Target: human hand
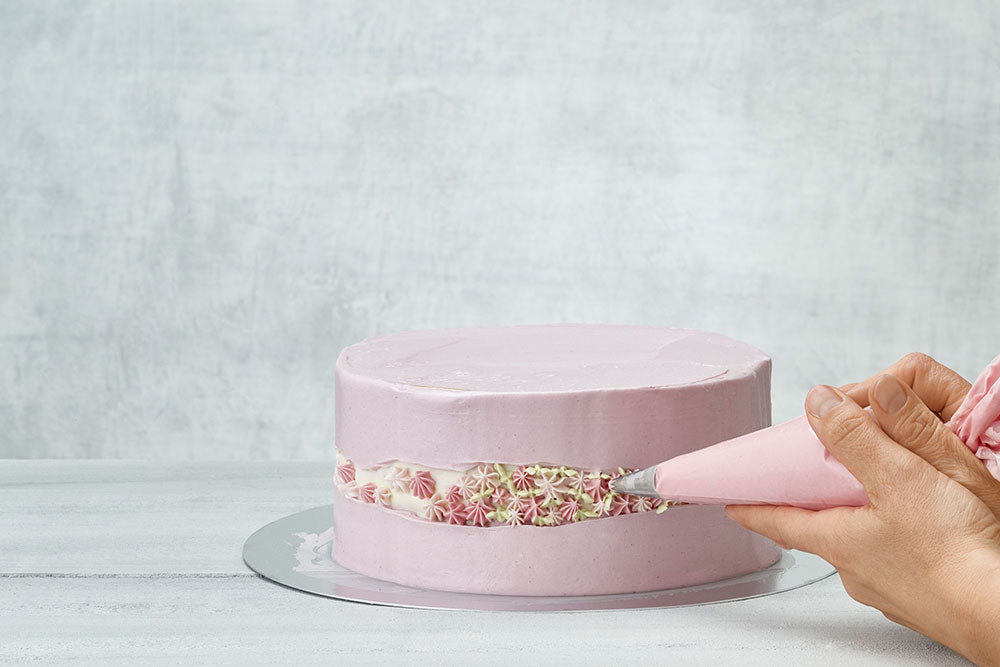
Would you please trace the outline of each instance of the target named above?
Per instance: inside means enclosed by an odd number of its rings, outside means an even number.
[[[970,386],[956,374],[925,356],[912,354],[880,375],[842,390],[820,386],[807,396],[806,408],[811,427],[826,447],[863,484],[870,499],[869,506],[812,511],[794,507],[732,506],[726,509],[731,518],[787,547],[817,553],[837,567],[847,592],[855,599],[880,610],[889,618],[924,634],[977,661],[1000,663],[1000,634],[996,629],[1000,606],[1000,485],[964,444],[943,424],[955,411]],[[861,408],[870,403],[872,415]]]

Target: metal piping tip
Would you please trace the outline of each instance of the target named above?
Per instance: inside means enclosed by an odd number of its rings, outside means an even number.
[[[612,491],[616,493],[658,498],[660,497],[655,488],[655,477],[656,465],[648,468],[641,470],[610,480],[610,487]]]

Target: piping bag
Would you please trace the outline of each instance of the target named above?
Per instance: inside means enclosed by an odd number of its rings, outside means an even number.
[[[865,490],[852,474],[828,452],[812,431],[806,417],[798,418],[671,459],[657,465],[614,479],[613,487],[616,492],[657,497],[673,502],[706,505],[743,504],[789,505],[816,510],[840,506],[863,506],[869,502]],[[998,355],[979,376],[948,426],[984,463],[994,477],[1000,480],[1000,359]]]

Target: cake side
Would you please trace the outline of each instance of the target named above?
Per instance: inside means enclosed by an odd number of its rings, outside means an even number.
[[[341,565],[369,576],[417,588],[506,595],[596,595],[651,591],[716,581],[763,569],[776,561],[781,555],[774,542],[748,531],[726,518],[721,507],[693,506],[674,507],[660,515],[650,512],[553,527],[477,528],[429,522],[337,497],[334,515],[335,557]]]
[[[480,463],[543,464],[591,469],[640,468],[767,425],[770,419],[770,359],[759,350],[720,335],[687,330],[597,325],[551,326],[416,332],[372,339],[344,349],[336,366],[336,435],[338,449],[358,467],[369,468],[395,461],[411,461],[437,468],[462,470]],[[513,335],[517,348],[512,351],[507,337]]]

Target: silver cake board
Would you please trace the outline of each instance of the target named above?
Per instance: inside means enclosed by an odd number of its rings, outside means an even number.
[[[755,573],[701,585],[642,593],[611,595],[552,597],[487,595],[418,589],[368,577],[342,567],[332,559],[332,504],[293,514],[263,526],[245,541],[242,558],[248,567],[263,577],[289,588],[326,597],[367,604],[428,609],[491,611],[584,611],[675,607],[710,604],[765,596],[798,588],[831,576],[836,570],[819,556],[792,550],[783,550],[780,558],[774,565]]]

